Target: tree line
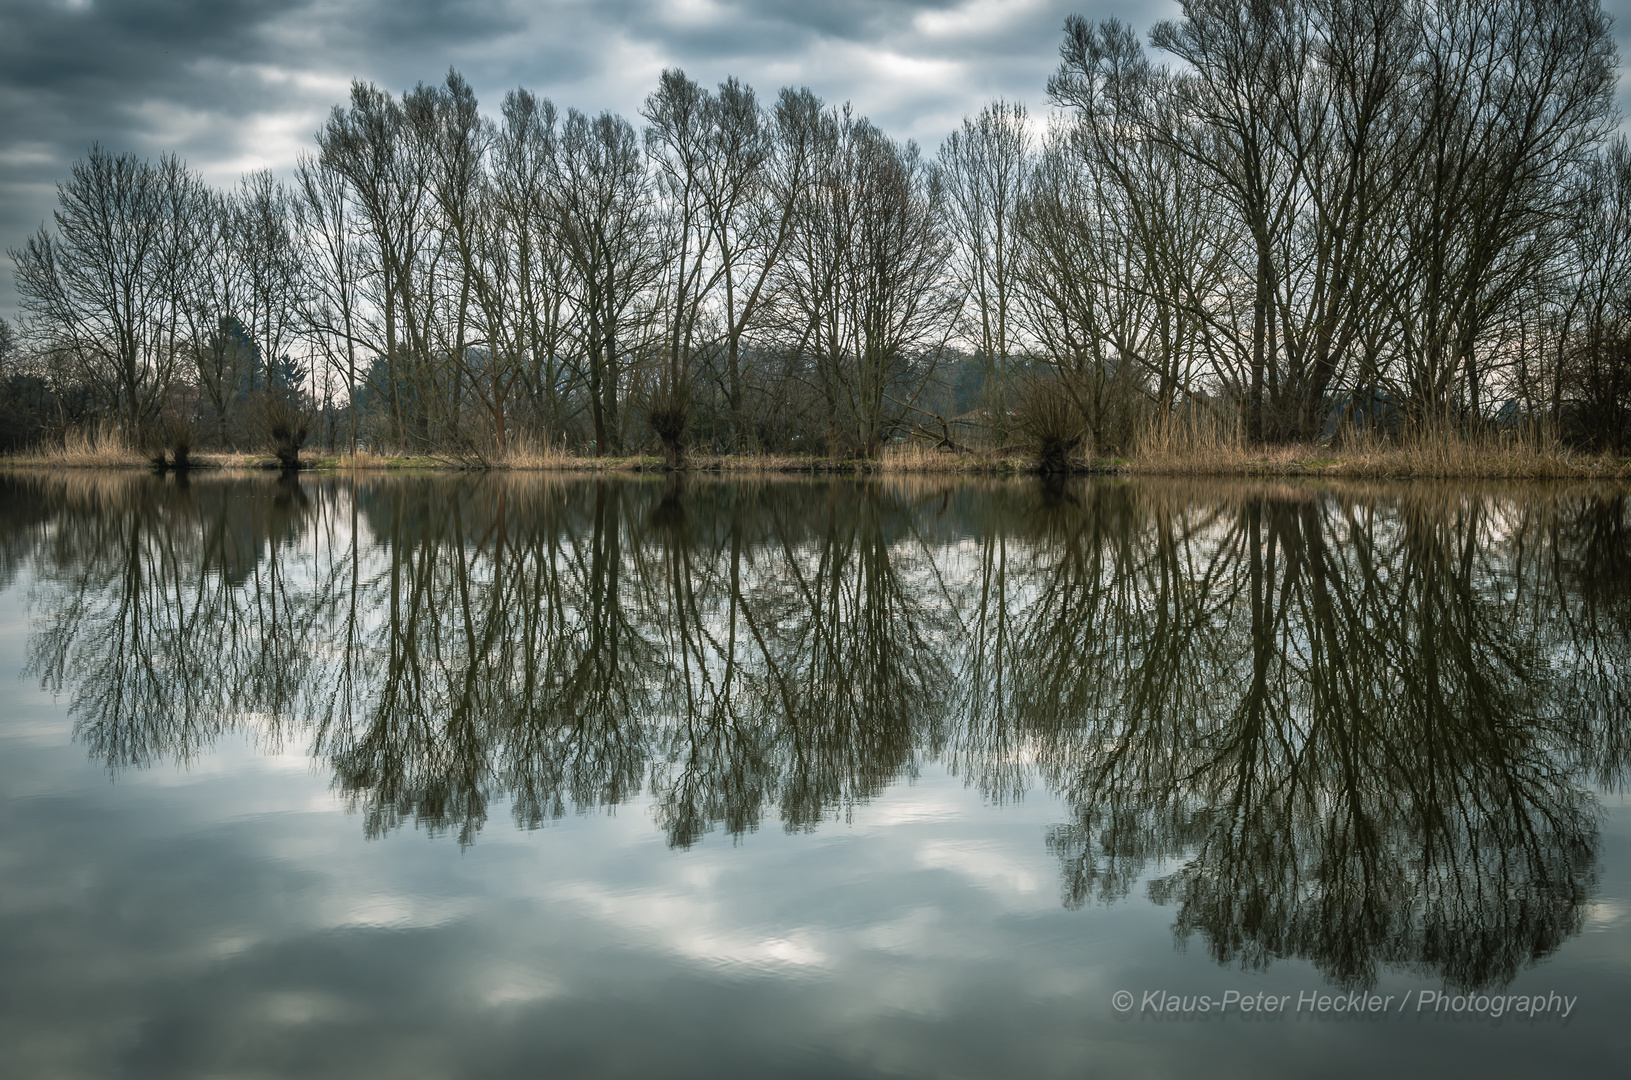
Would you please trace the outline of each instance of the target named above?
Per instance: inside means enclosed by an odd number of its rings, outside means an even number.
[[[14,442],[101,416],[115,418],[132,442],[190,437],[234,447],[266,436],[269,413],[336,444],[431,450],[491,461],[524,440],[611,456],[659,447],[677,465],[689,450],[805,452],[867,457],[907,435],[954,447],[1039,442],[1122,450],[1150,425],[1207,418],[1252,443],[1324,440],[1345,426],[1538,426],[1582,447],[1623,451],[1631,425],[1631,155],[1612,101],[1619,62],[1598,0],[1198,0],[1142,38],[1117,21],[1067,20],[1045,122],[1010,101],[990,102],[927,156],[854,112],[792,86],[765,100],[734,77],[712,89],[667,69],[633,121],[610,112],[592,116],[516,88],[489,115],[458,71],[398,95],[357,81],[286,182],[256,172],[231,191],[213,190],[173,155],[152,162],[94,147],[61,186],[53,223],[11,251],[23,319],[3,335],[6,436]]]

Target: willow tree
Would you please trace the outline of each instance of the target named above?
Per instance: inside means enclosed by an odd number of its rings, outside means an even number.
[[[59,186],[54,231],[44,226],[19,249],[12,249],[19,302],[46,349],[68,359],[109,408],[121,416],[127,440],[140,444],[185,356],[186,310],[207,198],[203,182],[172,154],[152,163],[128,154],[112,154],[98,145],[73,166],[70,181]]]

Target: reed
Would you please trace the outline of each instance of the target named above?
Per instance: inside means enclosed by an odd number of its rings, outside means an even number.
[[[690,460],[691,468],[699,471],[745,473],[787,473],[810,472],[833,468],[833,464],[829,459],[795,455],[780,455],[761,452],[705,456],[693,455]]]
[[[10,457],[9,464],[72,468],[144,466],[148,464],[147,457],[130,446],[114,423],[105,420],[95,424],[67,429],[62,444],[44,443],[29,451]]]
[[[1631,480],[1631,460],[1572,451],[1546,432],[1525,428],[1492,429],[1470,434],[1445,425],[1417,427],[1391,439],[1365,427],[1344,427],[1330,442],[1261,446],[1248,444],[1238,418],[1207,410],[1185,410],[1151,418],[1124,456],[1095,455],[1082,446],[1069,458],[1069,472],[1206,477],[1339,477],[1359,479],[1584,479]],[[955,451],[924,440],[890,443],[872,460],[842,460],[822,456],[755,453],[716,455],[692,453],[684,459],[690,473],[777,474],[999,475],[1038,471],[1037,454],[1015,446]],[[593,457],[568,450],[565,442],[517,432],[502,452],[489,451],[467,461],[386,448],[307,458],[302,464],[322,470],[366,472],[392,469],[449,467],[515,471],[625,473],[666,471],[666,462],[658,456]],[[3,459],[6,465],[75,468],[146,466],[148,458],[130,447],[112,422],[71,429],[60,444],[49,444]],[[197,452],[190,457],[195,468],[266,468],[276,463],[270,453]]]
[[[1614,474],[1618,463],[1608,458],[1576,454],[1544,432],[1520,429],[1468,435],[1452,431],[1429,429],[1408,434],[1397,447],[1380,448],[1361,460],[1379,475],[1473,478],[1560,478]]]
[[[208,453],[194,453],[193,460],[195,465],[207,468],[225,469],[264,468],[273,460],[269,455],[262,453],[251,453],[233,450]]]
[[[1251,459],[1238,417],[1200,409],[1188,409],[1155,416],[1135,440],[1132,457],[1127,463],[1138,471],[1167,472],[1183,475],[1202,475],[1224,471],[1245,470]],[[1120,460],[1112,459],[1112,467]]]
[[[1575,453],[1546,432],[1530,428],[1507,428],[1468,433],[1447,425],[1419,425],[1392,439],[1367,428],[1345,428],[1329,443],[1298,443],[1258,447],[1248,444],[1238,418],[1210,412],[1191,411],[1154,419],[1142,434],[1131,457],[1096,463],[1096,471],[1197,476],[1266,476],[1334,475],[1363,478],[1515,479],[1631,478],[1631,463],[1611,456]]]
[[[564,440],[557,442],[526,432],[518,432],[509,438],[504,449],[493,454],[491,461],[492,467],[503,469],[524,470],[557,469],[570,467],[568,463],[574,460],[566,451]]]
[[[1024,468],[1026,464],[1023,460],[1004,456],[998,453],[985,454],[953,451],[923,442],[907,442],[885,446],[875,464],[876,471],[887,473],[982,473],[1015,471]]]
[[[350,452],[339,455],[335,461],[334,468],[344,471],[359,471],[389,468],[393,459],[389,456],[366,449],[359,449],[354,452]]]

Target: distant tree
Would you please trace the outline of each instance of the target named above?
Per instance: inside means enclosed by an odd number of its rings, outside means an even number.
[[[361,320],[359,282],[362,272],[351,189],[344,175],[318,158],[303,155],[297,166],[294,211],[304,273],[301,315],[303,331],[331,372],[344,379],[348,405],[350,451],[357,452],[357,438],[359,376],[357,352]]]
[[[1019,262],[1023,249],[1018,220],[1033,159],[1027,113],[1023,105],[999,100],[988,104],[944,140],[937,161],[946,190],[949,231],[956,253],[952,268],[963,296],[963,338],[971,344],[983,368],[985,395],[996,416],[1005,397],[1002,385],[1016,342],[1014,313]]]
[[[623,118],[607,111],[593,118],[571,109],[562,130],[549,191],[552,216],[572,268],[588,372],[589,400],[596,454],[620,453],[623,446],[621,410],[629,374],[624,333],[631,327],[642,292],[650,285],[659,267],[651,187],[635,129]]]
[[[70,180],[59,187],[54,231],[43,226],[21,249],[12,249],[20,306],[31,318],[44,347],[63,355],[122,419],[128,440],[140,442],[186,352],[186,308],[208,200],[202,181],[174,156],[162,156],[156,164],[94,146],[86,158],[74,164]]]
[[[902,145],[847,109],[822,112],[815,120],[812,180],[800,197],[796,231],[781,276],[788,318],[800,327],[795,353],[810,355],[823,402],[829,453],[875,455],[911,410],[949,333],[956,298],[946,287],[945,269],[950,252],[944,224],[944,187],[937,172],[926,167],[914,142]]]

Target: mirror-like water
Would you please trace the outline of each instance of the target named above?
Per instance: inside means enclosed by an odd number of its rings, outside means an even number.
[[[1455,1075],[1620,1070],[1631,951],[1631,818],[1619,795],[1631,774],[1631,498],[1614,488],[884,481],[642,482],[500,477],[338,479],[39,474],[0,479],[0,669],[13,672],[0,736],[0,1073],[47,1076],[962,1075],[1293,1074],[1406,1068]]]

